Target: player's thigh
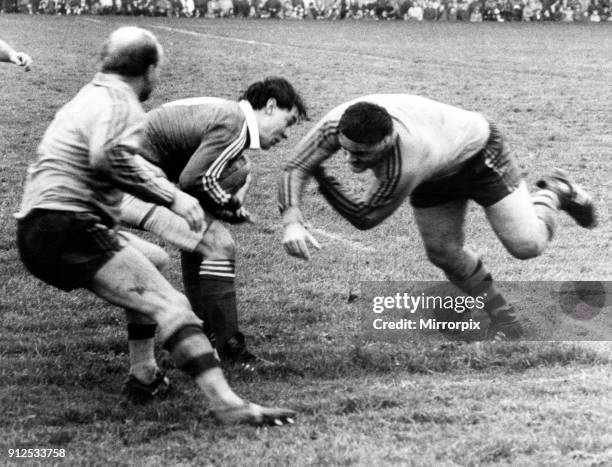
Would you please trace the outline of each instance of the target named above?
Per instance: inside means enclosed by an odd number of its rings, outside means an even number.
[[[143,314],[157,322],[165,333],[184,324],[191,323],[199,324],[199,320],[192,312],[186,298],[172,286],[146,257],[132,246],[128,245],[118,252],[99,269],[91,281],[88,288],[102,298],[115,305],[130,309]]]
[[[167,267],[169,262],[169,257],[165,250],[159,246],[143,239],[131,233],[124,231],[120,231],[118,234],[122,245],[130,245],[142,253],[148,260],[152,262],[157,269],[161,271]]]
[[[169,259],[168,255],[162,248],[128,232],[121,231],[117,233],[120,241],[123,246],[130,245],[144,255],[155,267],[160,272],[164,270],[168,265]],[[126,318],[129,323],[150,324],[154,322],[151,318],[144,314],[131,309],[125,308]]]
[[[421,208],[413,207],[415,220],[424,244],[428,256],[438,256],[452,253],[463,248],[465,239],[464,228],[465,218],[467,206],[467,200],[458,200],[431,207]]]
[[[537,216],[530,194],[524,181],[522,181],[517,189],[496,203],[485,208],[486,215],[495,233],[507,250],[516,257],[525,258],[536,256],[542,251],[548,240],[547,228]]]
[[[235,259],[235,243],[230,231],[223,223],[217,220],[213,219],[209,224],[207,229],[197,247],[195,251],[199,253],[204,257],[208,259]]]

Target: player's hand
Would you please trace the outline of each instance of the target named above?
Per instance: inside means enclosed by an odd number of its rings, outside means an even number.
[[[249,424],[257,426],[281,426],[294,423],[296,412],[289,409],[273,407],[266,407],[245,401],[243,405],[237,407],[222,409],[218,409],[213,411],[215,417],[220,422],[226,424]]]
[[[246,208],[242,207],[234,211],[222,209],[219,209],[213,212],[213,215],[220,220],[227,222],[231,224],[240,224],[245,222],[254,223],[254,218]]]
[[[204,212],[197,199],[177,189],[175,192],[174,200],[169,209],[174,212],[186,220],[191,230],[197,232],[202,231],[204,224]]]
[[[240,205],[244,205],[245,199],[252,179],[251,174],[248,174],[246,178],[245,184],[236,192],[234,196],[240,201]]]
[[[30,71],[30,66],[31,68],[32,61],[31,57],[27,54],[22,52],[14,52],[9,58],[10,62],[11,62],[18,66],[25,67],[25,71]]]
[[[292,256],[305,260],[309,260],[311,256],[308,247],[309,242],[315,249],[319,250],[320,246],[318,242],[306,229],[300,222],[294,222],[286,225],[285,228],[282,243],[287,253]]]
[[[236,216],[237,218],[242,220],[242,222],[255,223],[255,221],[254,216],[244,207],[240,207],[236,212]]]

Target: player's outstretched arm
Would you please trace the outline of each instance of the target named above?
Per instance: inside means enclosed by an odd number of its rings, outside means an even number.
[[[319,185],[319,191],[334,210],[355,227],[360,230],[367,230],[377,226],[393,213],[403,203],[403,197],[394,196],[395,180],[391,178],[377,181],[371,186],[369,192],[363,200],[355,199],[343,189],[342,185],[321,166],[314,174],[315,178]]]
[[[335,119],[329,123],[327,117],[322,120],[299,142],[294,151],[295,155],[286,165],[279,181],[278,190],[278,204],[283,220],[284,232],[282,242],[284,248],[289,255],[306,260],[310,259],[309,243],[315,248],[320,249],[318,242],[306,229],[303,224],[303,219],[300,208],[302,194],[307,183],[318,170],[321,164],[335,154],[340,148],[338,141],[336,128],[337,124]]]
[[[12,47],[5,42],[0,39],[0,61],[5,62],[9,62],[14,64],[18,66],[25,67],[25,71],[29,71],[32,61],[31,57],[27,54],[23,52],[19,52],[15,51]]]
[[[242,122],[228,120],[225,124],[216,126],[208,130],[207,137],[202,140],[198,148],[192,155],[179,176],[179,187],[201,199],[209,200],[221,209],[234,211],[241,207],[241,201],[222,187],[221,177],[226,167],[239,158],[246,141],[246,132],[242,132]]]

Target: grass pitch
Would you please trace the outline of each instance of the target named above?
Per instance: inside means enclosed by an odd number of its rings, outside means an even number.
[[[247,427],[216,427],[191,381],[175,370],[169,371],[176,391],[153,405],[132,405],[119,394],[127,369],[127,348],[121,312],[84,293],[61,294],[26,274],[16,255],[13,214],[17,210],[27,166],[34,158],[36,146],[55,111],[94,75],[98,47],[113,28],[128,23],[150,28],[160,39],[168,55],[162,82],[147,108],[175,99],[200,95],[234,98],[252,81],[271,74],[287,77],[303,93],[314,121],[341,101],[374,92],[411,92],[481,112],[503,129],[529,183],[552,166],[563,167],[592,191],[600,209],[600,228],[587,233],[562,216],[558,235],[546,255],[524,263],[511,258],[500,246],[478,208],[469,212],[467,238],[499,280],[611,280],[610,190],[612,134],[609,130],[612,72],[609,65],[610,25],[409,23],[397,22],[314,22],[162,19],[6,15],[0,18],[0,37],[34,56],[35,64],[30,74],[11,66],[0,66],[0,313],[0,408],[0,463],[27,464],[34,460],[10,459],[8,448],[64,448],[67,457],[42,462],[98,465],[355,465],[606,465],[612,463],[610,347],[607,343],[527,343],[498,345],[443,342],[365,343],[361,337],[356,301],[347,300],[359,280],[441,280],[443,275],[426,261],[408,205],[373,231],[358,232],[336,216],[311,187],[307,191],[305,212],[324,248],[308,264],[285,256],[281,248],[275,197],[279,168],[312,122],[290,129],[290,139],[273,151],[253,155],[256,183],[250,194],[250,206],[260,223],[233,229],[239,248],[239,294],[242,326],[256,352],[287,363],[294,371],[252,376],[228,374],[239,393],[259,401],[287,404],[300,412],[298,424],[287,429],[254,429]],[[180,273],[175,260],[169,279],[180,288]],[[539,310],[520,310],[533,320]],[[172,367],[165,354],[158,353],[163,365]]]

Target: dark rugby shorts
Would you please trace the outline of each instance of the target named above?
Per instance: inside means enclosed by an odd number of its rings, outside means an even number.
[[[490,135],[483,149],[466,161],[460,171],[450,176],[422,182],[412,193],[410,197],[411,205],[417,208],[428,208],[459,200],[471,199],[484,207],[491,206],[513,192],[519,185],[521,178],[514,158],[510,155],[503,137],[494,125],[490,123]]]
[[[18,220],[17,231],[17,240],[20,256],[27,269],[35,276],[47,283],[65,291],[87,286],[100,268],[122,248],[114,228],[105,224],[99,216],[89,213],[34,209],[25,218]]]

